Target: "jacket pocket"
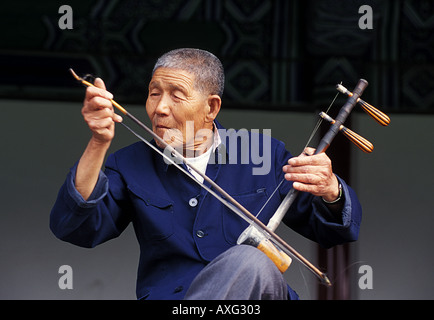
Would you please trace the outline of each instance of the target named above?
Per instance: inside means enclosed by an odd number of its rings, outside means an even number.
[[[242,232],[246,229],[249,224],[235,213],[226,207],[225,206],[222,215],[222,226],[225,239],[228,243],[233,245],[236,244],[238,238]],[[237,195],[231,196],[237,201],[251,213],[256,216],[256,215],[262,207],[268,198],[267,193],[265,188],[261,188],[252,191]]]
[[[148,191],[137,185],[128,185],[127,187],[130,193],[135,213],[133,220],[135,228],[139,238],[143,236],[143,239],[156,240],[162,240],[168,237],[174,233],[173,218],[173,201],[160,197],[155,194]]]

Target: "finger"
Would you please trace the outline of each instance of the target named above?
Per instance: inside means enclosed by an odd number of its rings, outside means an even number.
[[[123,118],[119,115],[115,113],[114,113],[113,117],[113,121],[118,122],[116,123],[121,123],[123,120]]]
[[[106,118],[104,117],[110,118],[115,122],[119,122],[119,123],[123,121],[123,119],[120,115],[116,114],[112,105],[110,104],[111,105],[107,108],[102,109],[100,115],[98,115],[102,118]]]
[[[293,184],[293,188],[297,190],[303,192],[307,192],[316,195],[318,194],[318,187],[315,185],[305,184],[298,182],[294,182]]]
[[[310,156],[314,155],[314,154],[316,150],[315,148],[307,147],[306,147],[300,155],[301,156]]]
[[[110,107],[106,107],[101,109],[95,110],[84,109],[83,114],[84,116],[86,121],[94,120],[98,120],[108,118],[115,122],[122,122],[123,118],[119,115],[114,112],[114,110],[110,104]]]
[[[297,165],[298,162],[297,159],[298,158],[306,157],[310,155],[307,151],[307,148],[305,148],[301,154],[299,156],[291,158],[287,161],[287,165],[283,166],[283,171],[286,172],[290,172],[291,168],[291,166]]]
[[[306,165],[287,165],[283,167],[283,172],[288,173],[294,173],[305,174],[312,173],[316,171],[317,171],[316,166]]]
[[[327,155],[324,153],[308,156],[305,155],[303,156],[294,157],[288,160],[288,164],[292,166],[303,166],[307,165],[318,166],[327,165],[331,162]]]
[[[313,174],[326,174],[330,171],[332,171],[330,166],[328,162],[315,161],[311,161],[313,162],[309,164],[291,165],[287,165],[283,167],[283,172],[288,173],[293,173],[308,174],[312,173]]]
[[[113,95],[109,92],[104,89],[105,88],[93,87],[88,87],[86,90],[85,100],[90,100],[94,97],[98,96],[109,100],[113,99]]]
[[[286,180],[296,182],[300,182],[300,183],[313,185],[318,184],[322,182],[322,178],[317,175],[313,174],[306,174],[290,173],[286,173],[284,176]]]
[[[94,85],[99,88],[106,90],[106,87],[104,81],[100,78],[96,78],[94,82]]]
[[[316,160],[315,157],[317,156],[313,156],[299,155],[301,156],[290,158],[288,161],[288,165],[291,166],[298,166],[315,165]]]
[[[91,108],[92,109],[96,110],[105,109],[113,110],[113,107],[111,101],[105,98],[99,96],[95,96],[88,103]]]
[[[96,120],[100,119],[109,118],[113,118],[113,115],[114,113],[112,109],[108,107],[102,107],[104,108],[93,110],[85,110],[84,113],[87,118],[92,119],[96,119]]]
[[[96,87],[104,90],[104,95],[103,97],[107,99],[112,100],[113,98],[113,94],[108,91],[107,90],[104,81],[100,78],[96,78],[94,82],[94,84]]]

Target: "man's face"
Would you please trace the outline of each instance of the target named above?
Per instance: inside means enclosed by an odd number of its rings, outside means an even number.
[[[206,122],[206,116],[209,111],[208,102],[208,97],[203,94],[194,88],[194,76],[187,72],[179,69],[165,68],[160,67],[155,71],[149,85],[149,91],[146,106],[147,113],[152,123],[153,130],[159,137],[164,138],[166,142],[172,145],[181,143],[179,135],[174,142],[172,132],[182,132],[183,145],[186,145],[187,129],[187,121],[194,121],[194,134],[201,129],[212,129],[212,123]]]

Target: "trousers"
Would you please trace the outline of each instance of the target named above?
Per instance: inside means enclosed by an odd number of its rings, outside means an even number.
[[[289,298],[288,291],[288,286],[281,273],[271,260],[263,253],[258,249],[248,245],[238,245],[229,249],[221,254],[213,260],[195,277],[184,298],[186,300],[286,300]]]

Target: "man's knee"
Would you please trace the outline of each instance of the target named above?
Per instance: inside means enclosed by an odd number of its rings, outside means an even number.
[[[186,295],[186,299],[208,298],[217,299],[287,299],[287,285],[282,275],[278,269],[270,259],[266,255],[256,248],[248,245],[238,245],[229,249],[215,259],[196,277]]]
[[[227,251],[229,258],[239,262],[240,266],[245,267],[250,270],[264,271],[264,269],[270,269],[274,271],[279,271],[275,265],[263,252],[256,248],[252,246],[248,245],[238,245],[233,247]]]

